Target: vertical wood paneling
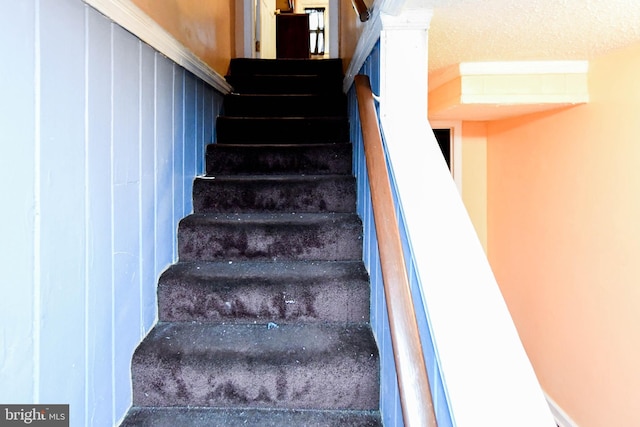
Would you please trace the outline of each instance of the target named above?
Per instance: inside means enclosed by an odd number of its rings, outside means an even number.
[[[34,82],[36,73],[34,56],[35,44],[35,2],[30,0],[18,2],[0,2],[0,58],[11,58],[11,66],[0,66],[0,171],[0,192],[2,196],[4,209],[0,213],[0,231],[2,238],[0,245],[0,269],[3,273],[0,303],[0,384],[9,385],[0,387],[0,401],[7,403],[31,402],[34,398],[34,366],[35,352],[33,323],[34,315],[34,250],[35,146],[35,97]]]
[[[148,330],[156,320],[157,306],[155,297],[156,291],[156,248],[155,231],[156,227],[155,196],[155,89],[155,51],[145,44],[140,43],[140,63],[141,67],[140,80],[140,156],[141,188],[140,208],[141,222],[141,254],[142,270],[141,274],[142,284],[142,320],[144,329]]]
[[[185,71],[184,110],[184,141],[185,145],[184,156],[184,168],[185,210],[192,213],[193,207],[191,196],[193,187],[193,181],[190,177],[197,175],[197,164],[196,155],[197,151],[196,136],[196,79],[193,74]]]
[[[205,163],[204,165],[206,145],[213,142],[213,110],[214,106],[211,89],[202,82],[203,94],[203,106],[202,110],[203,114],[202,120],[203,134],[203,138],[201,146],[201,150],[199,157],[202,163],[199,170],[199,174],[203,174],[205,170]]]
[[[102,15],[87,7],[88,14],[87,33],[87,128],[86,153],[88,174],[86,178],[87,216],[87,295],[85,308],[87,315],[87,372],[86,376],[87,386],[85,425],[91,425],[95,422],[104,420],[104,426],[114,422],[112,385],[114,369],[112,354],[112,336],[114,332],[112,322],[113,301],[112,284],[112,273],[111,204],[111,184],[112,180],[111,163],[111,23]]]
[[[120,413],[129,407],[131,399],[125,394],[130,388],[130,349],[136,346],[142,333],[142,327],[140,319],[141,304],[140,295],[140,244],[139,199],[140,195],[139,146],[139,72],[140,68],[139,41],[134,36],[114,25],[113,30],[114,73],[113,78],[113,183],[113,243],[115,318],[115,373],[116,413]]]
[[[85,156],[85,96],[84,92],[85,46],[84,6],[76,0],[61,0],[56,2],[40,1],[41,112],[40,138],[41,168],[40,176],[41,224],[40,248],[41,252],[40,339],[40,400],[44,402],[64,402],[70,404],[71,418],[84,420],[85,354],[85,231],[84,166]]]
[[[174,247],[176,239],[173,214],[173,155],[174,151],[173,144],[173,63],[162,55],[156,53],[156,116],[155,120],[156,134],[156,238],[157,245],[156,250],[156,270],[160,271],[173,261]]]
[[[174,219],[176,222],[188,214],[185,209],[185,199],[191,195],[185,193],[185,183],[183,178],[185,169],[184,159],[185,155],[184,120],[184,69],[176,65],[173,69],[173,139],[174,143],[173,148],[174,170],[173,188],[174,194]],[[177,245],[174,245],[174,251],[173,256],[175,260],[178,256]]]
[[[199,79],[196,83],[196,154],[195,152],[196,160],[196,174],[201,174],[204,169],[204,160],[203,156],[204,150],[204,115],[205,101],[206,97],[203,88],[203,83]]]
[[[130,362],[135,347],[157,318],[156,286],[159,273],[176,258],[175,246],[177,221],[192,210],[191,193],[193,177],[204,167],[204,145],[212,140],[222,96],[80,0],[0,2],[0,54],[12,60],[13,67],[0,67],[0,174],[0,190],[10,209],[0,210],[3,243],[0,247],[0,261],[6,283],[0,303],[0,384],[0,401],[7,403],[70,403],[72,427],[115,425],[131,404]]]

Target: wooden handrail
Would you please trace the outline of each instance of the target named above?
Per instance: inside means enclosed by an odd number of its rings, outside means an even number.
[[[364,1],[365,0],[352,0],[352,4],[355,10],[358,15],[361,22],[365,22],[368,21],[371,15],[369,9]]]
[[[393,349],[403,416],[405,426],[414,427],[433,427],[437,426],[429,383],[406,269],[390,183],[378,120],[368,76],[359,75],[355,77],[355,83],[369,179],[370,183],[375,225],[377,231],[382,273]]]

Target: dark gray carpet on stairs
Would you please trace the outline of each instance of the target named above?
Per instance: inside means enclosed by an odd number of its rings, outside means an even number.
[[[342,63],[338,60],[259,60],[237,59],[231,61],[228,79],[236,91],[225,97],[224,114],[217,119],[217,143],[206,147],[206,176],[195,178],[193,190],[194,213],[182,219],[177,230],[179,260],[160,276],[158,286],[158,322],[138,347],[132,359],[133,406],[121,426],[188,427],[219,426],[341,426],[364,427],[382,426],[379,411],[379,353],[369,324],[370,284],[362,259],[362,224],[356,213],[356,183],[351,171],[352,152],[346,109],[346,97],[341,93]]]

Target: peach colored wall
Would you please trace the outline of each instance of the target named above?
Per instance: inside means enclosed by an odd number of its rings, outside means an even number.
[[[463,122],[462,129],[462,198],[483,248],[487,251],[487,133],[487,124],[483,122]]]
[[[222,75],[226,73],[230,58],[234,57],[235,43],[235,0],[217,0],[213,1],[191,0],[133,0],[133,2],[184,45],[192,51],[216,71]]]
[[[640,425],[640,260],[640,44],[590,62],[589,78],[591,102],[584,106],[489,123],[487,136],[488,240],[490,261],[530,358],[544,389],[581,427],[634,426]]]
[[[343,61],[343,65],[346,69],[349,65],[353,56],[359,38],[364,28],[364,24],[359,21],[358,17],[353,8],[350,0],[340,0],[340,33],[339,54]],[[370,2],[365,3],[370,4]]]

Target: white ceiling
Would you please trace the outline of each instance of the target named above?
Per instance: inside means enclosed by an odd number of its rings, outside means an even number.
[[[429,32],[429,50],[430,72],[461,62],[519,60],[544,60],[589,59],[602,54],[640,41],[640,0],[435,0],[435,8]]]

